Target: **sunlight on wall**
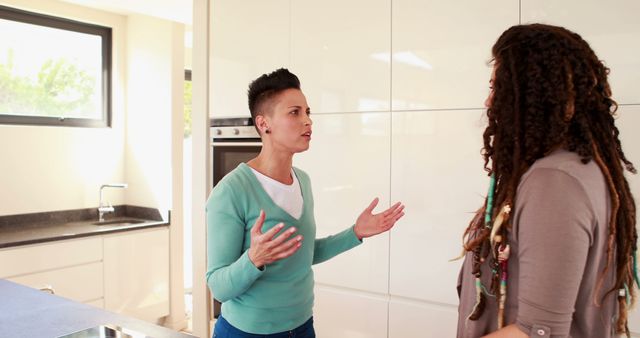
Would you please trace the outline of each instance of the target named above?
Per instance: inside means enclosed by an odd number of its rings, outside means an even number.
[[[175,60],[184,59],[173,54],[183,53],[182,45],[175,46],[172,37],[175,28],[173,23],[149,17],[133,15],[128,17],[128,38],[127,59],[129,67],[127,92],[128,94],[125,161],[126,165],[125,173],[126,179],[130,185],[126,195],[127,204],[159,208],[165,210],[171,209],[171,173],[171,142],[172,128],[171,124],[173,104],[172,81],[173,68],[177,67],[182,71],[183,64],[175,65]],[[182,95],[181,91],[175,95]]]

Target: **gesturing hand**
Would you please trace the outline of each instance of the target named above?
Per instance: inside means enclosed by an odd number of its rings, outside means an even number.
[[[375,198],[367,208],[361,213],[356,222],[354,229],[356,236],[360,239],[370,237],[381,233],[390,230],[401,217],[404,216],[404,205],[398,202],[383,212],[373,215],[372,212],[378,203],[379,199]]]
[[[274,239],[274,237],[284,226],[283,222],[278,224],[266,232],[262,233],[262,228],[265,218],[265,214],[263,209],[251,230],[251,243],[248,254],[249,258],[254,265],[259,268],[267,264],[283,259],[292,255],[301,247],[303,236],[299,235],[287,241],[290,236],[295,233],[296,229],[292,227]]]

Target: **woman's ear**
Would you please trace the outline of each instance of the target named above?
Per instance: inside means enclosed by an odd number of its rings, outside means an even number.
[[[269,134],[270,130],[268,126],[268,122],[265,116],[263,115],[257,115],[255,119],[255,122],[257,127],[260,132],[260,134]]]

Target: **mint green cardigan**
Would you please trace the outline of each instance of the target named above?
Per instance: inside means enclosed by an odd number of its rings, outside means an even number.
[[[207,284],[215,298],[222,303],[222,315],[230,324],[243,331],[256,334],[270,334],[290,330],[304,324],[312,315],[314,278],[311,266],[325,261],[362,243],[356,236],[352,226],[336,235],[316,240],[316,226],[314,216],[314,205],[309,176],[304,171],[293,168],[299,181],[303,197],[303,212],[298,221],[274,203],[248,166],[242,163],[219,182],[213,190],[206,204],[207,222]],[[250,231],[258,217],[261,209],[265,211],[266,218],[262,229],[263,233],[282,221],[285,225],[283,231],[291,227],[298,228],[295,234],[303,235],[302,247],[288,258],[269,264],[261,271],[253,265],[248,256],[250,244]]]

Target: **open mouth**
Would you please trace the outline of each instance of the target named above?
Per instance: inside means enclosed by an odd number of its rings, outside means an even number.
[[[310,138],[311,136],[311,132],[309,131],[310,132],[306,132],[302,134],[303,137],[307,137]]]

